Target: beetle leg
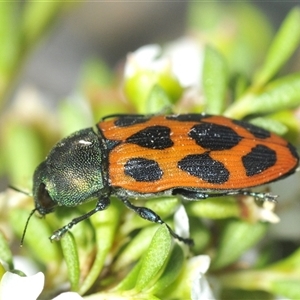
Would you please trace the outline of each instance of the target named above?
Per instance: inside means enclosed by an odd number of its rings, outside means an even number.
[[[179,189],[174,189],[172,193],[174,195],[181,195],[184,199],[189,200],[201,200],[213,197],[234,196],[238,195],[249,196],[253,197],[256,199],[263,201],[277,202],[276,198],[279,196],[268,193],[253,192],[245,190],[239,190],[235,191],[227,192],[209,193],[199,192],[192,190],[181,188]]]
[[[69,230],[75,225],[80,222],[88,218],[99,211],[105,210],[109,205],[110,203],[110,201],[108,197],[104,197],[104,198],[99,199],[95,208],[87,213],[79,217],[73,219],[73,220],[63,227],[55,231],[50,238],[49,238],[52,243],[53,240],[57,241],[61,239],[65,233]]]
[[[178,235],[171,229],[169,225],[162,220],[155,212],[148,208],[135,206],[126,198],[122,197],[120,197],[120,198],[125,205],[130,209],[136,213],[142,218],[154,223],[163,224],[167,225],[168,230],[173,237],[182,242],[191,246],[194,244],[193,240],[188,238],[184,238]]]
[[[278,195],[276,195],[269,193],[258,192],[244,191],[236,191],[238,192],[227,193],[230,195],[242,195],[254,197],[255,199],[263,201],[275,202],[276,204]]]
[[[234,191],[221,193],[211,193],[207,194],[208,197],[212,197],[231,196],[241,195],[244,196],[249,196],[253,197],[258,200],[265,201],[275,202],[276,204],[277,200],[276,200],[278,196],[270,193],[256,192],[247,191],[239,190],[238,191]],[[203,199],[202,197],[201,199]]]

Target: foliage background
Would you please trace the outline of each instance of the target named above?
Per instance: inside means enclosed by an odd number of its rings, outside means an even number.
[[[254,71],[260,68],[265,58],[269,44],[292,4],[275,2],[249,4],[245,2],[238,4],[229,3],[195,4],[186,2],[96,3],[69,3],[61,2],[36,3],[24,2],[20,4],[0,4],[0,36],[2,40],[0,53],[1,131],[0,168],[2,179],[1,190],[6,191],[1,199],[1,230],[4,242],[14,254],[19,252],[18,243],[23,225],[32,206],[32,198],[20,201],[15,196],[7,195],[6,187],[8,182],[30,191],[32,172],[58,138],[75,130],[91,125],[103,115],[117,111],[130,111],[136,104],[132,98],[131,106],[110,99],[120,99],[118,85],[121,81],[121,72],[126,54],[148,43],[164,43],[178,38],[196,27],[201,28],[210,42],[225,56],[229,73],[242,72],[244,76],[239,77],[241,88],[249,86],[248,78],[255,79]],[[268,299],[276,295],[284,295],[291,298],[295,295],[300,295],[299,289],[289,286],[287,282],[297,285],[299,281],[298,259],[299,233],[299,220],[297,216],[300,207],[297,201],[299,175],[272,186],[272,192],[282,195],[277,210],[282,222],[278,225],[273,225],[241,223],[235,219],[225,219],[216,223],[214,230],[227,229],[213,237],[204,225],[197,234],[202,242],[196,249],[196,254],[218,251],[211,271],[223,288],[221,297],[253,298],[256,292],[262,298]],[[49,245],[48,238],[52,230],[66,223],[76,212],[67,212],[62,210],[55,215],[47,217],[50,227],[42,220],[31,219],[33,231],[28,231],[22,255],[34,258],[39,269],[43,269],[47,275],[45,292],[60,281],[66,281],[66,267],[59,277],[60,263],[72,255],[57,244]],[[87,262],[83,252],[94,251],[93,233],[90,228],[91,224],[84,224],[74,233],[78,246],[69,236],[65,241],[77,249],[81,262],[77,270],[69,270],[71,289],[79,291],[79,276],[83,276],[83,269],[88,273],[82,261]],[[297,112],[293,114],[283,105],[283,113],[270,117],[276,121],[266,124],[274,130],[282,133],[295,143],[298,138]],[[217,24],[224,19],[241,25],[243,35],[233,35],[233,39],[224,40],[225,34]],[[280,69],[279,78],[299,71],[299,50],[289,62]],[[103,218],[99,224],[92,224],[100,235],[107,228],[102,224],[121,213],[117,204]],[[253,240],[243,243],[232,261],[222,261],[223,257],[228,257],[227,251],[246,236],[253,235]],[[240,265],[233,265],[233,272],[225,268],[238,259],[242,252],[250,268],[250,272],[239,273]],[[229,205],[229,217],[233,216],[236,208],[234,199],[226,199],[227,202],[217,203],[222,209]],[[226,113],[234,117],[240,118],[249,114],[238,107]],[[242,56],[235,55],[234,41],[240,38],[244,47]],[[120,233],[124,236],[133,229],[142,227],[137,219]],[[165,241],[166,256],[182,252]],[[161,214],[174,210],[177,204],[171,201],[161,210]],[[10,269],[15,268],[8,249],[5,255]],[[257,85],[251,87],[255,91],[260,90],[264,83],[261,75],[261,81],[256,78]],[[212,215],[208,214],[212,207],[203,212],[205,217],[217,218],[216,206]],[[82,104],[82,99],[88,99],[93,115]],[[275,283],[269,278],[269,274],[278,276],[283,281]],[[151,294],[151,284],[146,283],[147,298]],[[264,237],[265,241],[251,250],[244,252],[260,241]],[[283,269],[288,269],[287,277],[280,277]],[[77,257],[71,256],[69,268]],[[99,108],[96,103],[99,99],[104,102]],[[193,214],[196,208],[189,206],[189,212]],[[251,285],[244,284],[242,274]],[[209,110],[213,111],[217,107],[213,103]],[[281,265],[271,264],[282,259]],[[288,78],[287,85],[291,84],[293,78]],[[251,32],[257,32],[258,40]],[[222,113],[225,107],[215,111]],[[298,90],[297,76],[294,80]],[[81,210],[90,209],[89,204]],[[265,113],[258,110],[250,113]],[[261,279],[259,284],[256,279],[259,275]],[[211,246],[212,239],[218,241]],[[110,285],[105,282],[103,288]]]

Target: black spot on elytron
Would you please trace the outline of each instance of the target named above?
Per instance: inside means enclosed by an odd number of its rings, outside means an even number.
[[[296,150],[296,149],[292,144],[288,143],[287,146],[289,149],[294,158],[296,158],[299,162],[299,156]]]
[[[246,175],[249,177],[259,174],[264,171],[276,164],[277,159],[275,151],[263,145],[258,145],[251,149],[251,152],[241,158],[246,171]]]
[[[183,114],[179,115],[172,115],[166,116],[166,119],[171,120],[182,122],[199,122],[203,119],[210,117],[211,117],[211,115],[203,114]]]
[[[232,120],[233,123],[242,127],[248,131],[252,134],[257,138],[265,139],[270,137],[271,133],[268,131],[264,129],[246,122],[237,120]]]
[[[202,154],[188,155],[178,162],[178,167],[182,170],[193,176],[197,177],[209,183],[218,184],[222,184],[228,181],[230,173],[229,172],[224,165],[224,164],[211,158],[207,152]]]
[[[123,115],[125,116],[121,116],[114,122],[115,126],[120,127],[127,127],[132,125],[144,123],[148,121],[151,117],[145,117],[141,115]]]
[[[162,150],[173,146],[174,143],[171,139],[170,135],[171,131],[169,127],[164,126],[156,125],[154,126],[150,126],[137,132],[126,139],[126,142],[136,144],[142,147],[153,149],[157,149]]]
[[[195,140],[198,145],[208,150],[226,150],[230,149],[235,146],[240,142],[242,138],[232,129],[226,126],[210,123],[203,122],[203,123],[195,125],[190,130],[188,135]]]
[[[137,157],[138,158],[133,158],[128,160],[125,164],[124,167],[124,173],[139,182],[151,182],[156,181],[161,179],[163,175],[163,172],[156,161]]]

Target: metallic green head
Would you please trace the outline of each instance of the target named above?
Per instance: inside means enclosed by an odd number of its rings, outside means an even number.
[[[107,169],[105,156],[106,150],[101,142],[101,138],[94,132],[92,128],[77,131],[77,132],[62,140],[52,149],[45,161],[40,164],[35,171],[33,179],[33,195],[35,203],[35,209],[42,215],[48,214],[54,210],[55,206],[62,206],[73,207],[81,204],[91,198],[100,196],[107,189],[106,178],[105,174]]]

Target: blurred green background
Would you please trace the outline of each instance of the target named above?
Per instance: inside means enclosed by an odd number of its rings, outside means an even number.
[[[205,95],[208,103],[191,106],[191,111],[206,111],[238,118],[243,118],[280,134],[299,146],[300,59],[299,44],[299,9],[294,10],[278,43],[270,51],[269,47],[285,18],[295,6],[295,2],[245,2],[187,2],[68,2],[64,1],[34,2],[0,2],[0,188],[2,192],[0,200],[1,258],[5,257],[10,270],[14,268],[13,255],[20,254],[30,258],[46,275],[46,294],[61,279],[64,283],[69,276],[72,290],[84,293],[92,286],[101,271],[107,255],[112,258],[109,273],[93,291],[108,291],[115,274],[130,274],[131,283],[122,281],[119,291],[125,290],[133,282],[140,287],[145,277],[136,275],[134,271],[147,265],[146,258],[140,258],[150,242],[149,229],[153,235],[153,228],[134,218],[128,222],[127,213],[122,217],[122,209],[115,203],[109,211],[77,226],[73,231],[76,242],[69,235],[60,243],[49,244],[48,237],[52,231],[67,223],[74,216],[89,210],[94,204],[89,203],[71,212],[63,209],[43,220],[32,217],[23,249],[18,248],[23,226],[33,205],[32,198],[20,199],[6,190],[8,183],[30,193],[33,171],[57,140],[73,131],[92,125],[104,115],[116,112],[145,112],[147,107],[159,112],[165,103],[174,104],[175,109],[185,105],[176,102],[185,88],[168,75],[153,79],[160,83],[145,96],[142,92],[150,88],[125,79],[123,73],[127,55],[148,44],[166,44],[187,36],[192,37],[202,46],[207,45],[201,96]],[[272,185],[272,193],[281,195],[276,211],[282,223],[268,225],[258,219],[258,206],[231,198],[207,200],[204,204],[199,202],[187,204],[187,211],[191,215],[192,233],[197,242],[193,255],[205,253],[213,258],[209,275],[215,276],[222,289],[221,296],[225,299],[271,299],[279,295],[289,297],[300,296],[300,279],[299,188],[299,173]],[[166,257],[160,275],[165,274],[168,259],[182,263],[181,275],[172,283],[175,287],[187,268],[182,249],[170,246],[171,242],[164,240]],[[177,198],[149,203],[166,218],[173,214],[178,204]],[[164,300],[187,295],[178,286],[177,295],[168,290],[164,299],[164,288],[157,284],[157,294]],[[144,287],[150,299],[153,278],[148,278]],[[78,256],[69,254],[64,243],[70,243],[78,252]],[[159,252],[161,232],[156,235],[156,243],[150,245]],[[128,237],[135,238],[134,245],[142,245],[137,254]],[[140,106],[140,95],[153,102]],[[215,219],[214,223],[201,222],[199,218]],[[66,261],[69,273],[61,267],[61,261]],[[91,253],[95,256],[94,266],[88,259]],[[136,266],[131,273],[132,261],[141,261]],[[142,228],[141,237],[135,233]],[[107,235],[107,240],[103,240],[102,234]],[[107,241],[107,249],[101,249]],[[161,276],[159,284],[166,278]],[[107,224],[115,219],[115,223]]]

